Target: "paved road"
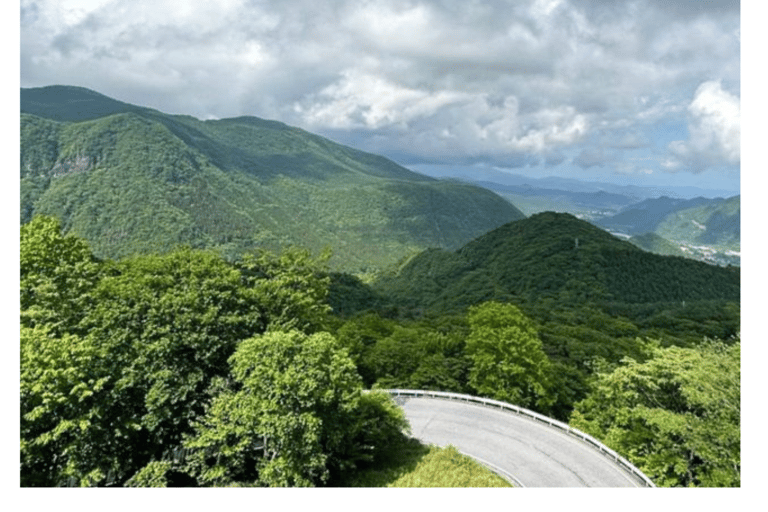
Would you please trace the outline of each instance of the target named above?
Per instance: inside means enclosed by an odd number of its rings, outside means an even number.
[[[556,429],[522,416],[469,403],[430,398],[409,398],[399,397],[400,402],[411,425],[411,434],[423,442],[443,446],[451,444],[465,454],[495,466],[514,478],[518,484],[527,487],[641,487],[640,483],[619,466],[582,441]]]

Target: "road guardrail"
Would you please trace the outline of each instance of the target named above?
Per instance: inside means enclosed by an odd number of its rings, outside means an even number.
[[[468,402],[492,408],[505,410],[537,421],[549,425],[583,441],[622,467],[636,477],[647,487],[656,487],[654,483],[644,474],[627,460],[613,450],[591,436],[562,422],[521,407],[501,401],[492,399],[463,394],[446,392],[402,389],[381,389],[393,396],[422,397]]]

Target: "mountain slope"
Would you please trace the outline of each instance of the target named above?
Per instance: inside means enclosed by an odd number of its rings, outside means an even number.
[[[457,251],[433,250],[423,252],[409,260],[396,273],[382,278],[374,284],[377,291],[392,297],[395,302],[412,307],[454,310],[489,300],[535,300],[549,297],[569,303],[610,302],[635,303],[716,299],[739,300],[740,275],[738,269],[726,269],[678,257],[661,256],[645,252],[572,215],[545,212],[500,227],[472,241]]]
[[[697,198],[689,200],[674,199],[667,197],[646,200],[627,207],[616,215],[594,221],[594,223],[613,232],[634,235],[631,241],[640,247],[658,254],[681,254],[689,258],[721,265],[740,265],[740,196],[734,196],[727,199],[717,198],[713,199]]]
[[[701,197],[688,200],[663,196],[658,198],[648,199],[628,206],[615,215],[598,220],[594,223],[604,228],[630,235],[636,235],[655,231],[667,216],[677,211],[695,207],[710,201]]]
[[[674,256],[689,256],[680,247],[653,232],[633,236],[628,241],[634,245],[646,251],[661,255]]]
[[[119,257],[135,253],[164,251],[177,244],[214,248],[231,257],[258,246],[272,249],[297,244],[318,251],[327,246],[333,250],[332,268],[362,273],[383,268],[405,255],[430,247],[456,248],[493,228],[524,216],[519,210],[492,192],[470,185],[437,180],[412,172],[382,157],[356,150],[281,123],[250,117],[204,121],[187,116],[170,115],[117,101],[86,89],[56,86],[21,90],[21,223],[38,213],[58,216],[66,229],[88,240],[99,257]]]
[[[676,211],[666,217],[656,229],[656,233],[669,240],[684,241],[712,246],[740,248],[740,196],[735,196],[724,200],[712,200],[696,206]]]
[[[699,198],[686,200],[663,197],[647,200],[628,206],[616,215],[595,221],[596,224],[611,230],[632,235],[647,233],[655,233],[667,240],[712,245],[738,244],[740,237],[740,195],[726,199],[718,198],[713,199]]]

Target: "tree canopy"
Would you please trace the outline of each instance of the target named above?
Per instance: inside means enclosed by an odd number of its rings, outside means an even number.
[[[608,443],[661,485],[739,485],[739,303],[719,300],[642,303],[605,302],[576,304],[562,294],[530,300],[510,295],[501,302],[481,302],[462,312],[404,310],[389,297],[373,293],[362,281],[328,275],[328,253],[317,256],[297,247],[278,254],[260,251],[231,262],[217,253],[182,247],[164,254],[136,256],[116,261],[96,259],[83,239],[63,234],[58,220],[38,216],[21,229],[21,380],[21,480],[23,486],[344,485],[359,468],[372,468],[390,456],[408,423],[388,394],[362,389],[396,387],[472,393],[514,403],[571,423]],[[701,343],[710,334],[730,341]],[[359,297],[367,306],[351,307]]]
[[[550,403],[548,378],[550,370],[550,362],[543,350],[534,324],[514,305],[491,302],[470,308],[468,316],[470,334],[467,340],[467,351],[472,362],[469,374],[469,383],[480,395],[502,400],[526,407],[534,405],[541,406]]]
[[[354,439],[364,434],[359,429],[367,424],[358,417],[361,406],[362,382],[352,361],[331,335],[325,332],[308,335],[296,331],[268,333],[244,340],[230,359],[237,390],[223,393],[215,398],[205,417],[195,424],[196,433],[187,440],[185,445],[202,453],[191,466],[202,482],[215,485],[236,484],[279,486],[306,486],[327,483],[333,471],[339,472],[354,467],[355,459],[362,455],[363,446],[355,446]],[[394,421],[393,434],[404,426],[402,418],[395,415],[395,420],[379,417],[383,421]],[[217,457],[206,457],[205,453],[217,453]]]
[[[181,247],[167,254],[139,256],[114,262],[96,260],[83,240],[62,236],[58,221],[38,217],[22,229],[21,272],[21,473],[23,486],[92,485],[171,485],[182,476],[186,484],[319,485],[374,456],[392,435],[399,435],[405,420],[378,398],[361,399],[362,381],[352,360],[329,333],[321,331],[327,324],[327,280],[320,265],[324,258],[313,259],[307,251],[291,250],[279,255],[260,253],[233,265],[214,253]],[[220,476],[216,465],[203,471],[208,460],[171,456],[195,446],[212,446],[218,434],[228,438],[220,446],[227,470]],[[266,438],[257,467],[242,466],[243,439],[253,441]],[[378,437],[361,431],[379,422]],[[238,442],[228,444],[233,434]]]
[[[587,398],[576,405],[570,424],[602,440],[610,447],[623,454],[659,486],[699,486],[712,487],[740,485],[740,341],[730,344],[708,340],[699,346],[691,348],[672,347],[656,349],[652,358],[643,363],[627,358],[623,365],[611,372],[600,374]]]

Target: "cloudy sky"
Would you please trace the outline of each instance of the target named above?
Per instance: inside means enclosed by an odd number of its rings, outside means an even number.
[[[739,0],[658,0],[220,0],[213,2],[185,0],[20,0],[20,75],[22,88],[58,84],[84,86],[120,100],[205,119],[250,115],[280,120],[361,149],[383,154],[410,168],[435,175],[493,169],[534,177],[559,176],[648,185],[681,184],[738,191],[740,186],[740,64],[741,44]]]

